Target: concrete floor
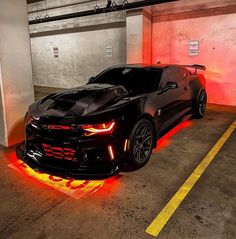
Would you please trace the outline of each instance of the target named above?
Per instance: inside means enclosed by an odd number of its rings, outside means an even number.
[[[187,127],[179,128],[170,138],[166,138],[161,142],[160,149],[154,152],[148,164],[140,170],[132,172],[122,172],[119,178],[111,183],[105,183],[103,188],[95,193],[86,195],[77,200],[34,180],[28,178],[7,166],[13,154],[13,149],[0,149],[0,239],[11,238],[55,238],[59,239],[72,238],[105,238],[123,239],[132,238],[153,238],[144,231],[168,201],[180,187],[228,127],[236,118],[236,108],[228,107],[209,105],[205,119],[199,120],[192,120]],[[158,238],[182,239],[199,238],[236,238],[236,146],[236,132],[234,132],[213,161],[159,235]],[[51,90],[44,90],[43,94],[37,87],[36,97],[40,97]]]

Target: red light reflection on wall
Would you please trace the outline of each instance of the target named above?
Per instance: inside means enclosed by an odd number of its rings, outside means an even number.
[[[180,64],[200,64],[205,65],[207,70],[203,72],[206,79],[206,87],[208,95],[208,103],[236,106],[236,91],[235,70],[236,61],[235,52],[235,36],[236,32],[235,23],[235,14],[214,14],[200,17],[189,18],[187,15],[182,19],[176,18],[172,15],[172,20],[160,20],[159,17],[153,17],[152,32],[152,60],[153,64],[159,61],[163,63]],[[199,39],[199,51],[197,56],[189,56],[189,42],[194,39],[195,40]]]
[[[86,195],[91,194],[96,192],[105,186],[106,184],[110,184],[115,182],[118,178],[119,177],[113,177],[109,179],[103,180],[85,180],[65,179],[60,177],[49,175],[45,173],[35,171],[22,161],[17,158],[14,153],[10,155],[10,159],[11,163],[8,166],[13,169],[14,169],[19,172],[20,172],[25,176],[29,177],[49,186],[76,199],[78,199]]]
[[[154,150],[153,148],[153,153],[155,153],[161,150],[166,147],[170,144],[172,140],[170,138],[176,134],[183,129],[188,127],[192,124],[191,121],[185,121],[179,124],[171,130],[157,141],[157,146]]]

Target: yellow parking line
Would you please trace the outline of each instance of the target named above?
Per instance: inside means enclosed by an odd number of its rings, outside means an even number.
[[[209,165],[222,147],[233,132],[235,130],[236,126],[236,121],[234,121],[217,142],[197,167],[189,177],[179,189],[162,210],[148,227],[146,230],[147,233],[153,236],[158,236],[158,235],[169,220],[179,206],[188,194],[198,180]]]

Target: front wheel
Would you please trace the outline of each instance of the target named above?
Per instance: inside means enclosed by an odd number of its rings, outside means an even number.
[[[193,118],[199,119],[204,117],[206,110],[207,98],[207,94],[205,90],[201,90],[200,94],[199,94],[197,99],[193,108]]]
[[[132,130],[130,134],[127,155],[128,153],[128,160],[131,165],[132,166],[137,169],[140,168],[146,164],[151,156],[154,143],[154,130],[152,125],[150,121],[146,119],[140,119],[135,125]]]

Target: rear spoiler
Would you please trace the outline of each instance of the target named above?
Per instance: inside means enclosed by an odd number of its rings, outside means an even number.
[[[197,74],[197,70],[206,70],[206,67],[203,65],[193,64],[195,65],[181,65],[184,67],[190,68],[194,68],[195,70],[195,74]]]

